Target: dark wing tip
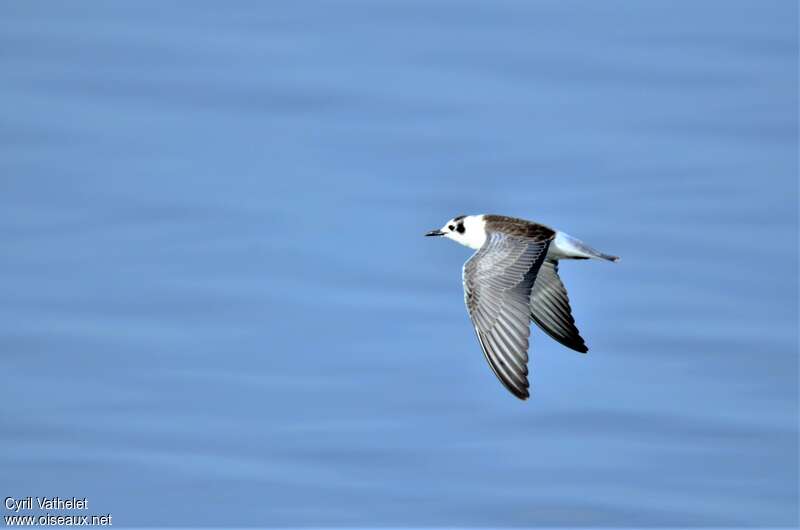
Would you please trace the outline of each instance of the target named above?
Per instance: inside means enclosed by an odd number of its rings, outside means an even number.
[[[525,388],[524,392],[513,392],[513,395],[522,401],[525,401],[529,399],[530,395],[529,391]]]
[[[500,379],[503,385],[513,396],[522,401],[528,400],[530,396],[529,387],[529,383],[527,378],[525,377],[524,386],[517,386],[513,385],[501,378]]]
[[[527,384],[523,387],[515,387],[509,384],[502,379],[499,380],[503,383],[503,387],[510,392],[513,396],[522,401],[528,400],[530,396],[529,388]]]
[[[589,351],[589,349],[584,340],[577,331],[577,328],[575,328],[576,333],[574,336],[561,338],[550,335],[563,345],[577,352],[585,354]]]

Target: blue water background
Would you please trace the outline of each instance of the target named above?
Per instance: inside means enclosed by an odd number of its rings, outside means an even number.
[[[795,1],[353,1],[326,2],[2,2],[0,18],[0,495],[88,497],[91,513],[113,513],[115,526],[622,526],[793,525],[798,523],[798,15]],[[519,403],[499,385],[483,359],[464,310],[460,273],[470,251],[451,242],[420,237],[454,215],[486,211],[543,221],[623,258],[620,263],[572,262],[561,267],[589,355],[569,351],[534,329],[531,356],[532,399]]]

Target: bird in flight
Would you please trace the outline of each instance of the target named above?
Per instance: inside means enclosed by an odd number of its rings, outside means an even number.
[[[425,236],[443,236],[477,251],[462,267],[465,303],[483,353],[495,375],[514,396],[523,400],[529,398],[528,355],[531,319],[553,339],[575,351],[585,353],[589,350],[574,323],[567,293],[558,275],[558,262],[562,259],[598,259],[616,262],[619,257],[599,252],[574,237],[540,224],[522,219],[497,215],[456,216],[441,228],[427,232]]]

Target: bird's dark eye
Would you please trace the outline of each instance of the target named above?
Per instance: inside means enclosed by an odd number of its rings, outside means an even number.
[[[452,231],[453,229],[454,231],[454,227],[453,225],[449,225],[448,228],[448,229]]]
[[[457,227],[457,231],[461,234],[463,234],[465,231],[465,227],[463,222],[461,223],[459,223]]]

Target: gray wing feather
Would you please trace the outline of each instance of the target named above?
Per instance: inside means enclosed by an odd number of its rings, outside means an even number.
[[[548,259],[540,267],[532,292],[530,300],[530,307],[531,319],[546,333],[552,338],[567,347],[579,352],[586,353],[588,349],[575,324],[566,290],[558,275],[558,261]]]
[[[492,370],[505,387],[521,400],[529,397],[528,370],[527,366],[530,329],[530,307],[531,293],[537,273],[545,258],[550,240],[534,240],[526,238],[509,236],[496,232],[490,234],[485,244],[464,264],[463,275],[466,306],[484,354]]]

